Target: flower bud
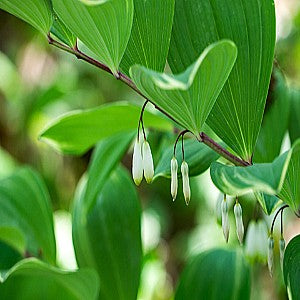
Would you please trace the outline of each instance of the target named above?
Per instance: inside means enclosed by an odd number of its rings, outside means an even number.
[[[174,156],[171,161],[171,194],[174,202],[175,200],[177,195],[178,183],[178,178],[177,174],[178,170],[178,164],[176,159],[175,156]]]
[[[281,267],[283,270],[283,263],[285,248],[285,241],[282,235],[279,241],[280,255],[280,261]]]
[[[271,278],[273,273],[274,259],[274,240],[272,234],[269,238],[268,243],[268,267]]]
[[[229,220],[228,208],[228,204],[226,200],[226,198],[225,196],[221,206],[222,214],[222,226],[224,237],[226,241],[227,242],[228,242],[229,236],[230,227]]]
[[[141,182],[143,177],[143,167],[142,150],[142,146],[140,141],[137,137],[134,147],[133,156],[132,167],[132,171],[133,179],[135,183],[137,186],[140,185]]]
[[[238,203],[236,203],[234,207],[234,212],[236,223],[236,231],[240,244],[244,243],[243,242],[244,232],[244,227],[242,217],[242,208],[240,204]]]
[[[189,171],[188,164],[184,161],[183,160],[181,167],[182,178],[183,186],[183,191],[186,204],[187,205],[189,204],[191,195],[190,187],[189,182]]]
[[[149,143],[145,140],[144,139],[143,146],[143,162],[144,176],[147,182],[147,183],[151,183],[154,175],[154,168],[152,155]]]

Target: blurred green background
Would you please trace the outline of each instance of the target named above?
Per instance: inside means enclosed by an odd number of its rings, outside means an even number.
[[[51,196],[55,218],[59,262],[62,267],[68,269],[77,269],[71,238],[71,224],[69,212],[71,208],[75,188],[81,175],[85,172],[90,159],[90,152],[81,157],[62,156],[47,145],[38,140],[39,133],[54,118],[72,110],[96,107],[104,103],[122,100],[143,101],[126,86],[109,75],[69,55],[49,46],[45,38],[28,25],[7,13],[0,10],[0,178],[9,175],[17,165],[30,165],[39,171],[46,182]],[[192,202],[187,208],[180,192],[178,199],[173,204],[169,191],[169,180],[161,179],[150,186],[143,184],[138,189],[143,208],[142,229],[144,252],[144,261],[139,294],[139,299],[171,299],[180,273],[188,257],[203,250],[225,245],[218,217],[217,203],[221,196],[212,183],[208,171],[200,176],[192,179]],[[300,0],[277,0],[277,36],[276,63],[286,76],[290,88],[300,89]],[[279,266],[273,278],[269,277],[264,256],[261,263],[253,258],[253,299],[287,299]],[[264,218],[268,228],[273,216],[266,218],[251,197],[245,197],[240,200],[243,207],[245,226],[252,220]],[[300,223],[293,215],[285,212],[285,238],[287,242],[300,231]],[[150,132],[150,139],[155,160],[157,161],[163,148],[163,139],[160,133]],[[231,208],[231,233],[228,247],[238,247],[235,231],[233,214]],[[123,158],[124,165],[131,169],[131,152]],[[290,147],[288,135],[286,135],[283,150]],[[279,236],[278,227],[275,233]]]

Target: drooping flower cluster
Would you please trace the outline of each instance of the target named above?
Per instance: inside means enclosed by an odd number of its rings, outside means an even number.
[[[143,142],[140,142],[142,138],[138,135],[135,142],[133,154],[132,169],[132,173],[134,181],[137,186],[142,182],[143,176],[145,177],[147,183],[151,183],[154,175],[154,167],[152,155],[150,146],[147,140],[145,138]]]

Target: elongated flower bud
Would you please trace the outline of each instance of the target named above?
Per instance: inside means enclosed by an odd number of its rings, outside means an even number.
[[[142,146],[140,141],[137,137],[134,147],[133,156],[132,167],[132,171],[133,179],[135,183],[137,186],[140,185],[141,182],[143,177],[143,167],[142,150]]]
[[[285,245],[285,241],[283,237],[282,235],[279,241],[280,255],[280,259],[281,269],[283,269],[283,261],[284,257]]]
[[[175,157],[173,157],[171,161],[171,194],[174,202],[175,200],[177,195],[178,185],[178,174],[177,176],[178,169],[178,165],[177,161]]]
[[[229,236],[230,227],[229,220],[228,208],[228,204],[226,200],[226,197],[224,197],[224,201],[223,199],[221,210],[222,210],[222,226],[224,237],[226,241],[227,242],[228,242]]]
[[[244,243],[243,242],[244,232],[244,227],[242,217],[242,208],[240,204],[238,203],[236,203],[234,207],[234,212],[236,223],[236,230],[237,236],[239,240],[240,244]]]
[[[154,168],[152,155],[149,143],[145,140],[143,143],[143,162],[144,176],[147,182],[147,183],[151,183],[154,175]]]
[[[181,165],[182,180],[183,184],[183,191],[186,204],[187,205],[189,204],[191,196],[191,194],[189,182],[189,169],[188,165],[184,160]]]
[[[270,275],[272,278],[273,273],[274,259],[274,241],[273,236],[270,236],[268,242],[268,266]]]

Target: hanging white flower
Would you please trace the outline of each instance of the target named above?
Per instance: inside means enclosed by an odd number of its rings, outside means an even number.
[[[151,150],[149,143],[145,140],[144,139],[143,145],[143,149],[142,153],[143,157],[143,162],[144,176],[147,182],[147,183],[151,183],[154,175],[154,168],[152,155]]]
[[[280,259],[281,269],[283,269],[283,263],[285,248],[285,241],[282,235],[279,241],[280,255]]]
[[[133,154],[132,167],[132,173],[133,179],[135,183],[137,186],[140,185],[141,182],[143,178],[143,166],[142,149],[142,145],[139,138],[137,138],[135,142]]]
[[[183,192],[186,204],[187,205],[189,204],[191,196],[191,193],[189,181],[189,169],[188,165],[184,160],[181,165],[182,180],[183,184]]]
[[[173,201],[175,201],[177,195],[178,185],[178,173],[177,175],[178,169],[178,164],[176,159],[175,156],[174,156],[171,161],[171,193]]]
[[[239,240],[240,244],[244,243],[243,242],[244,232],[244,228],[242,216],[242,208],[240,204],[241,203],[236,203],[234,207],[234,212],[236,223],[236,230],[237,236]]]
[[[270,275],[271,276],[273,275],[274,259],[274,240],[272,234],[269,238],[268,243],[268,267]]]
[[[224,237],[226,241],[227,242],[228,242],[229,236],[230,227],[229,220],[228,208],[228,204],[226,200],[226,197],[224,197],[224,199],[222,203],[221,209],[222,213],[222,226]]]

